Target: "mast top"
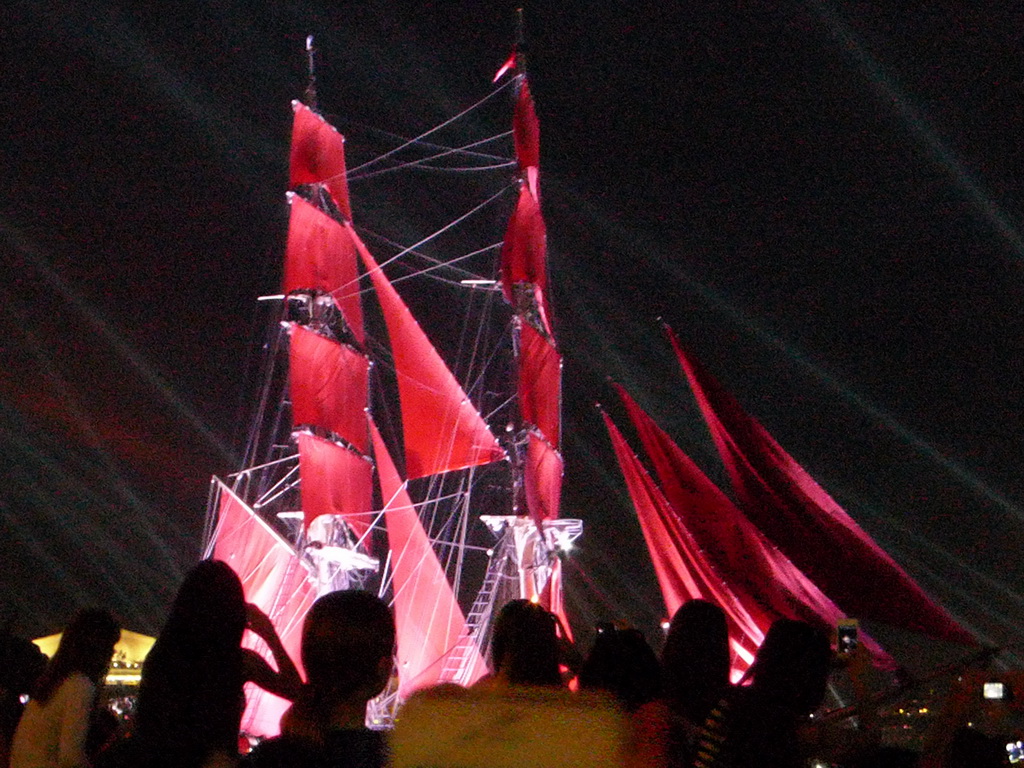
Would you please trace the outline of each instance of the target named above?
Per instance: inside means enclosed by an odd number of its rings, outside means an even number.
[[[314,45],[314,36],[311,34],[306,36],[305,48],[307,56],[308,79],[304,99],[305,104],[313,110],[317,110],[316,72],[315,74],[315,57],[316,49]]]

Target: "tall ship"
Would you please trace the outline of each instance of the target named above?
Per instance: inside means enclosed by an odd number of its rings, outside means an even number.
[[[388,727],[400,702],[418,689],[444,681],[468,685],[485,674],[491,615],[508,598],[532,598],[563,618],[560,555],[582,531],[581,521],[561,518],[561,363],[547,281],[546,232],[540,204],[539,129],[520,43],[495,78],[493,91],[463,112],[415,138],[396,138],[372,160],[348,168],[344,137],[321,115],[316,99],[313,40],[307,39],[311,83],[304,100],[293,102],[288,191],[282,190],[289,210],[280,289],[259,299],[269,315],[259,389],[241,469],[211,482],[204,555],[227,562],[240,575],[247,599],[269,614],[291,656],[298,660],[302,618],[322,593],[354,586],[376,592],[392,605],[398,630],[393,680],[366,716],[371,727]],[[428,182],[410,209],[445,199],[465,206],[453,217],[411,238],[362,230],[355,181],[389,184],[401,174],[418,174]],[[252,687],[241,729],[254,736],[274,735],[288,702]],[[495,107],[506,110],[510,130],[467,138],[464,131],[485,124],[474,113]],[[484,187],[481,177],[494,183],[480,200],[458,188],[468,178],[472,193]]]

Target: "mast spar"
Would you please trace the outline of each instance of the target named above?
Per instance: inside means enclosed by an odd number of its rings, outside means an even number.
[[[316,49],[314,45],[314,36],[311,34],[306,37],[305,47],[307,56],[307,68],[308,74],[306,87],[304,101],[311,109],[317,109],[316,73],[316,60],[315,62]]]

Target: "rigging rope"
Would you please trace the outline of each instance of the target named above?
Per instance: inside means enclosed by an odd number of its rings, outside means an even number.
[[[464,150],[510,136],[513,131],[507,131],[497,135],[455,148],[440,148],[444,150],[416,160],[399,163],[390,167],[359,174],[354,171],[347,173],[348,182],[363,180],[384,174],[414,167],[450,172],[465,172],[484,171],[515,166],[517,161],[490,155],[478,155],[491,160],[500,160],[500,162],[484,166],[447,167],[428,165],[433,161],[451,155],[464,152]]]
[[[513,84],[518,82],[518,78],[512,78],[466,109],[413,139],[409,140],[390,151],[350,170],[348,174],[354,174],[365,168],[376,164],[408,147],[437,132],[475,110],[498,94],[502,92]]]

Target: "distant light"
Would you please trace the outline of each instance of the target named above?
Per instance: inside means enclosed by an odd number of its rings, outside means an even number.
[[[564,552],[568,552],[572,550],[574,546],[573,541],[565,540],[559,543],[559,548]]]
[[[530,598],[530,602],[534,604],[539,604],[540,599],[538,595],[534,595]]]
[[[494,549],[487,549],[486,552],[487,557],[493,557],[494,553]]]
[[[662,630],[667,632],[670,628],[671,624],[670,620],[666,619],[663,619],[660,624]]]
[[[19,697],[19,701],[22,705],[26,705],[29,701],[31,697],[27,694],[21,694]]]

